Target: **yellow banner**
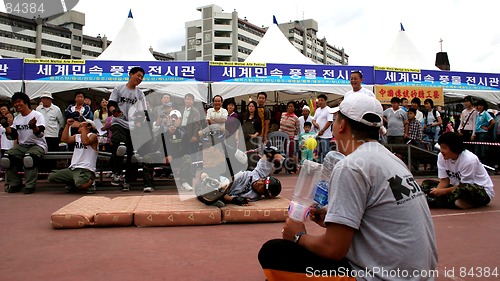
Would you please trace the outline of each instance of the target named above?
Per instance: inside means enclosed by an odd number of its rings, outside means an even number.
[[[65,59],[39,59],[25,58],[24,61],[24,63],[43,64],[85,64],[85,60]]]
[[[234,66],[253,67],[265,67],[266,65],[266,63],[251,62],[242,62],[224,61],[210,61],[210,66]]]
[[[378,100],[383,104],[390,104],[390,100],[394,97],[403,98],[407,98],[410,104],[413,98],[418,97],[421,101],[422,106],[425,99],[432,99],[435,105],[444,105],[444,100],[443,87],[427,87],[405,86],[379,85],[375,85],[375,93]]]

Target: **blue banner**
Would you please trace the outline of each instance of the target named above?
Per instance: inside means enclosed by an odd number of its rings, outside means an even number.
[[[24,59],[24,78],[27,80],[40,80],[69,82],[74,81],[97,82],[127,82],[129,79],[128,71],[132,68],[137,66],[142,67],[145,71],[143,82],[173,82],[196,81],[205,82],[209,80],[209,66],[208,62],[185,61],[186,62],[172,61],[110,61],[88,60],[68,60],[46,59]]]
[[[427,70],[380,67],[374,66],[375,84],[384,85],[410,86],[429,87],[442,87],[446,90],[500,90],[499,84],[500,80],[500,74],[486,73],[455,72],[453,71]]]
[[[210,62],[210,78],[212,82],[264,83],[301,84],[350,84],[350,73],[353,71],[361,71],[363,75],[363,84],[373,84],[374,80],[373,73],[373,67],[359,66],[331,65],[311,65],[289,64],[255,63],[233,62]]]
[[[22,80],[23,78],[23,60],[21,59],[6,59],[2,58],[1,60],[0,58],[0,81],[3,80]]]

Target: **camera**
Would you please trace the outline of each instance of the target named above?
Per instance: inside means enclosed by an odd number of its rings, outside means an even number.
[[[4,127],[5,128],[9,126],[8,123],[7,118],[3,117],[1,118],[0,119],[0,125]]]

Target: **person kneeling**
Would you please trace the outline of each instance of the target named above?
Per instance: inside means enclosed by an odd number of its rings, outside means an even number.
[[[422,183],[422,188],[426,194],[429,207],[433,208],[453,208],[466,209],[484,206],[488,204],[495,194],[492,181],[486,170],[476,155],[465,148],[461,137],[457,134],[452,132],[448,132],[439,137],[438,142],[440,146],[440,151],[437,162],[439,181],[433,180],[424,180]]]
[[[95,178],[96,164],[98,153],[98,139],[95,133],[96,129],[93,121],[87,120],[81,123],[78,129],[78,134],[71,136],[69,134],[69,130],[75,119],[68,119],[62,135],[62,141],[71,144],[75,144],[75,148],[72,157],[70,166],[68,168],[56,171],[50,174],[48,180],[53,183],[63,183],[67,184],[66,188],[66,192],[73,192],[77,190],[84,190],[88,193],[95,193],[95,185],[93,185]]]

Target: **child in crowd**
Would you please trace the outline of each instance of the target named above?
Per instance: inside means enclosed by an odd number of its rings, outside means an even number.
[[[300,164],[302,165],[304,160],[308,160],[312,161],[313,159],[313,155],[314,149],[309,149],[305,146],[305,142],[310,138],[314,138],[315,137],[315,133],[311,132],[312,124],[311,122],[304,122],[304,133],[299,134],[299,146],[301,150],[302,159]]]
[[[414,108],[409,108],[408,111],[408,120],[409,124],[408,137],[406,141],[407,143],[416,145],[420,143],[421,143],[422,139],[423,139],[421,123],[416,119],[416,109]]]

